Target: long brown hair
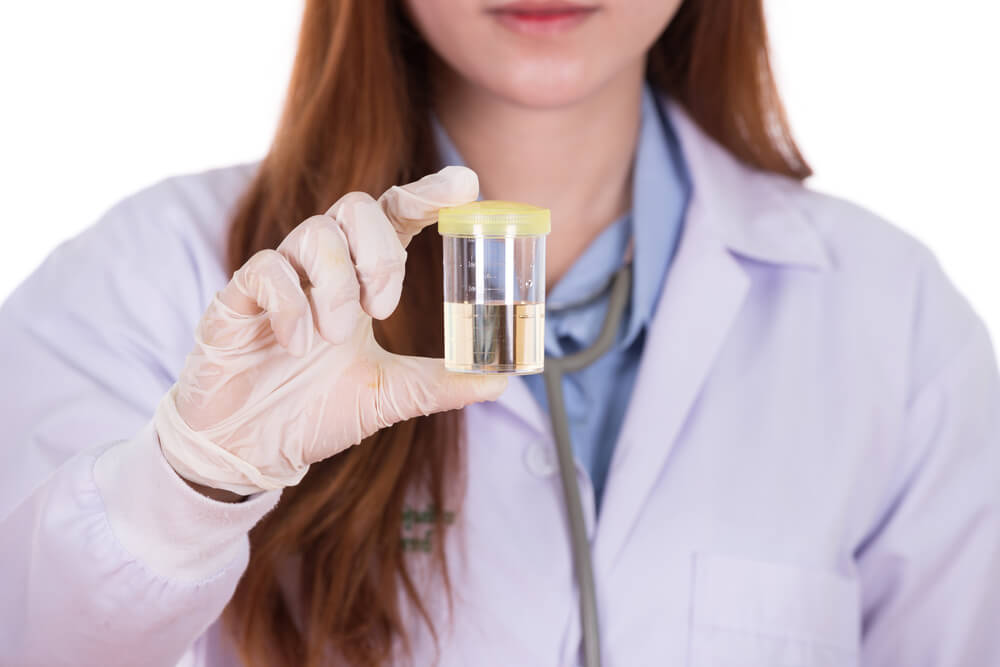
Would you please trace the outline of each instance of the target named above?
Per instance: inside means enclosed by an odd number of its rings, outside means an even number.
[[[251,533],[251,562],[224,616],[243,661],[249,665],[317,665],[333,656],[355,666],[385,663],[396,645],[406,650],[413,625],[405,623],[403,605],[410,605],[434,632],[400,541],[405,501],[415,491],[439,509],[461,480],[460,412],[416,418],[381,431],[362,444],[314,466],[300,485],[286,489],[279,505]],[[258,250],[275,247],[298,222],[325,209],[342,194],[356,189],[377,195],[393,184],[410,181],[438,168],[425,85],[431,53],[407,19],[398,0],[307,0],[287,99],[274,141],[234,214],[227,257],[233,271]],[[706,132],[748,165],[800,179],[811,173],[791,137],[770,68],[762,0],[686,0],[648,55],[648,79],[679,102]],[[434,233],[415,236],[408,250],[407,275],[399,307],[389,320],[374,322],[377,338],[388,350],[437,357],[443,348],[441,327],[422,326],[428,314],[440,310],[441,250]],[[300,606],[290,610],[279,581],[292,562]],[[430,555],[447,589],[447,569],[442,549]]]

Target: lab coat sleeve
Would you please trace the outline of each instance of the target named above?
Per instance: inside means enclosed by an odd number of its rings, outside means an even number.
[[[982,323],[964,307],[940,308],[931,303],[920,306],[922,341],[915,346],[914,357],[921,360],[933,356],[929,351],[947,348],[947,358],[914,364],[914,375],[923,378],[907,402],[899,488],[879,526],[857,556],[863,591],[863,665],[870,667],[980,667],[1000,664],[1000,381],[988,333]],[[965,330],[952,346],[944,344],[950,330]]]
[[[164,461],[150,421],[157,401],[172,383],[192,342],[191,333],[203,308],[205,263],[202,249],[179,233],[166,213],[178,214],[173,193],[159,202],[155,191],[119,204],[96,225],[58,248],[0,309],[0,412],[3,428],[0,445],[0,665],[174,665],[224,609],[248,561],[248,529],[277,502],[278,492],[265,493],[235,505],[213,501],[190,489]]]

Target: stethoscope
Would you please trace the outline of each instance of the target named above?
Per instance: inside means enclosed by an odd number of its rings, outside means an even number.
[[[601,357],[613,344],[624,318],[631,288],[632,266],[629,252],[622,266],[602,290],[575,305],[592,300],[610,290],[607,308],[601,330],[596,341],[587,348],[576,353],[560,357],[546,357],[543,374],[556,449],[561,481],[569,524],[574,568],[579,590],[579,603],[585,667],[600,667],[600,653],[598,613],[589,539],[587,534],[568,421],[561,384],[564,374],[581,370]]]
[[[633,236],[629,243],[623,263],[610,280],[589,296],[570,304],[547,303],[546,310],[558,310],[582,305],[609,293],[608,304],[601,330],[596,341],[588,348],[567,356],[553,357],[546,356],[543,374],[556,449],[561,482],[570,530],[573,565],[579,590],[580,619],[583,645],[584,667],[600,667],[599,622],[591,553],[577,477],[567,414],[561,385],[564,374],[580,370],[596,361],[611,347],[624,319],[632,285]],[[654,105],[659,121],[666,127],[670,126],[667,114],[659,97],[655,96]]]

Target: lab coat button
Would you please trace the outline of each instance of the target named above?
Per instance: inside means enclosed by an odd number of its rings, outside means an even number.
[[[540,477],[546,477],[555,473],[557,469],[557,463],[550,448],[541,443],[532,443],[525,450],[525,464],[527,468],[531,473]]]

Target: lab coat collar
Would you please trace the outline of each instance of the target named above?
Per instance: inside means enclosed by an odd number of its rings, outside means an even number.
[[[722,243],[734,254],[761,262],[820,270],[832,268],[832,262],[825,244],[809,218],[804,208],[798,205],[799,182],[756,170],[740,162],[704,132],[676,101],[664,96],[663,101],[669,118],[678,136],[689,171],[692,184],[703,204],[703,222],[712,229]]]
[[[634,388],[613,454],[594,540],[594,567],[599,572],[606,572],[613,567],[633,525],[661,475],[746,299],[751,280],[741,261],[716,234],[715,209],[707,188],[693,191],[684,231],[647,336]]]
[[[823,271],[833,266],[824,242],[798,201],[798,182],[755,170],[740,162],[700,129],[679,104],[663,95],[660,100],[678,138],[690,179],[691,196],[678,250],[659,300],[651,327],[664,318],[664,303],[668,292],[693,311],[706,314],[704,325],[721,330],[730,313],[722,306],[734,299],[731,309],[741,302],[745,279],[737,258],[745,258],[784,267]],[[549,418],[537,403],[522,378],[514,376],[497,403],[541,434],[552,434]],[[693,292],[687,296],[669,286],[683,276],[689,261],[680,257],[685,246],[689,255],[695,251],[706,258],[702,267],[692,267],[705,283],[685,286]],[[662,396],[662,392],[643,382],[641,366],[632,402],[641,402],[641,391],[651,391]],[[662,345],[652,330],[643,357],[655,356]],[[711,335],[700,342],[703,352],[713,349]],[[690,383],[697,383],[697,372],[692,367]],[[728,281],[729,286],[712,295],[713,290]],[[623,436],[629,427],[629,412],[622,430]],[[711,312],[717,312],[719,318],[711,322]],[[712,359],[706,358],[701,361],[706,367]],[[722,299],[714,305],[712,298]],[[649,365],[645,358],[640,366]],[[684,364],[694,361],[696,354]],[[691,342],[679,341],[684,346]]]

